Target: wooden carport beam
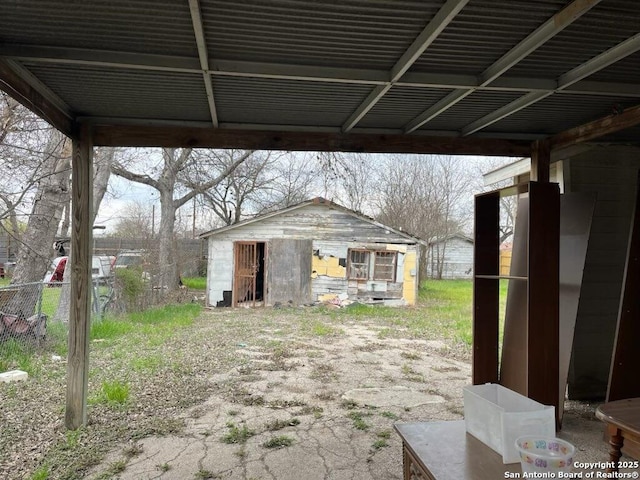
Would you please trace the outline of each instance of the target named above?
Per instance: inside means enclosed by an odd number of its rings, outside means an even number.
[[[565,131],[549,138],[550,145],[552,150],[556,150],[592,140],[609,134],[635,126],[640,124],[640,104],[626,109],[620,113],[615,113],[594,121]]]
[[[171,126],[157,126],[95,125],[93,131],[93,141],[96,146],[134,146],[230,148],[296,151],[334,151],[368,153],[402,153],[519,156],[529,156],[531,143],[526,141],[483,138],[444,137],[417,135],[311,132],[217,129]]]
[[[551,152],[550,143],[548,139],[534,141],[532,144],[530,176],[531,181],[543,183],[548,183],[550,180],[550,168]]]
[[[13,61],[0,59],[0,88],[26,107],[34,112],[69,137],[73,137],[73,129],[71,109],[58,97],[28,72]]]
[[[76,429],[87,424],[87,400],[89,365],[90,301],[91,297],[91,269],[93,181],[91,129],[86,125],[81,125],[79,132],[73,142],[72,173],[72,207],[71,270],[72,274],[71,291],[71,306],[69,316],[69,325],[65,424],[68,429]]]

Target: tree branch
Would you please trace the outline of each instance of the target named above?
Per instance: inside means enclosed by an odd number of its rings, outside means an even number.
[[[182,206],[197,195],[203,193],[207,190],[218,184],[234,172],[239,165],[240,165],[252,155],[255,151],[251,150],[246,152],[235,160],[228,166],[216,177],[201,185],[191,184],[187,186],[192,190],[180,198],[174,200],[174,205],[176,209]]]
[[[160,191],[160,186],[158,181],[152,178],[147,175],[143,175],[134,173],[127,170],[119,164],[115,163],[111,165],[111,169],[112,173],[116,175],[131,181],[144,184],[152,187]]]

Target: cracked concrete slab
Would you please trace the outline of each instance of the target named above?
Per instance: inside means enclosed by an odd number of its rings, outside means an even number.
[[[342,397],[344,400],[353,402],[367,406],[378,407],[389,407],[414,408],[422,405],[445,402],[445,400],[442,396],[429,394],[407,387],[398,385],[399,386],[383,387],[363,388],[353,389],[346,392]]]
[[[241,480],[400,480],[402,476],[401,441],[392,429],[395,422],[462,419],[462,387],[470,383],[471,364],[445,356],[442,342],[416,339],[380,339],[378,326],[360,321],[340,325],[340,333],[312,339],[275,337],[275,330],[263,329],[264,340],[239,349],[236,365],[227,371],[210,372],[211,396],[207,401],[182,413],[185,429],[178,434],[142,439],[134,456],[126,454],[124,447],[112,451],[106,460],[91,472],[88,478],[99,479],[115,462],[124,462],[124,468],[114,478],[125,480],[192,480],[218,479]]]

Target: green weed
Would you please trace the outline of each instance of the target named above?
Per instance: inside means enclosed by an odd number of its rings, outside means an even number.
[[[265,430],[272,431],[276,431],[284,428],[290,426],[295,426],[300,424],[300,420],[295,417],[288,420],[283,420],[277,419],[272,421],[265,424]]]
[[[102,403],[123,405],[128,402],[130,389],[128,384],[116,380],[112,382],[106,381],[102,383],[100,393],[93,403]]]
[[[314,321],[307,327],[312,335],[317,336],[325,337],[326,336],[336,336],[341,335],[344,333],[342,329],[334,327],[323,322],[319,321]]]
[[[135,371],[140,372],[144,372],[155,373],[163,366],[164,362],[162,355],[147,355],[142,357],[138,357],[131,360],[131,366]]]
[[[293,444],[294,439],[285,435],[274,437],[264,442],[263,445],[266,448],[278,448],[287,447]]]
[[[353,425],[356,429],[365,431],[369,429],[370,425],[366,423],[363,417],[371,415],[369,413],[365,413],[352,411],[346,416],[353,421]]]
[[[378,439],[380,440],[376,440],[372,445],[373,448],[377,450],[384,447],[388,446],[388,444],[386,440],[384,439]]]
[[[195,479],[198,480],[210,480],[220,478],[219,476],[208,470],[200,469],[195,475]]]
[[[239,427],[232,422],[228,422],[227,425],[229,432],[222,437],[221,440],[223,443],[230,444],[244,444],[251,437],[255,435],[254,431],[250,429],[244,424],[240,427]]]
[[[398,420],[399,420],[400,417],[396,414],[392,412],[388,411],[384,411],[379,414],[384,417],[395,421]]]
[[[46,465],[40,467],[30,476],[30,480],[48,480],[49,476],[49,470],[47,466]]]

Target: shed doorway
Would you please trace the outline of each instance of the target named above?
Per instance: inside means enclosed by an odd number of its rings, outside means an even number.
[[[234,257],[235,261],[233,291],[233,298],[232,303],[234,307],[243,305],[250,306],[256,306],[258,302],[262,302],[264,298],[265,242],[235,242],[234,247]]]

